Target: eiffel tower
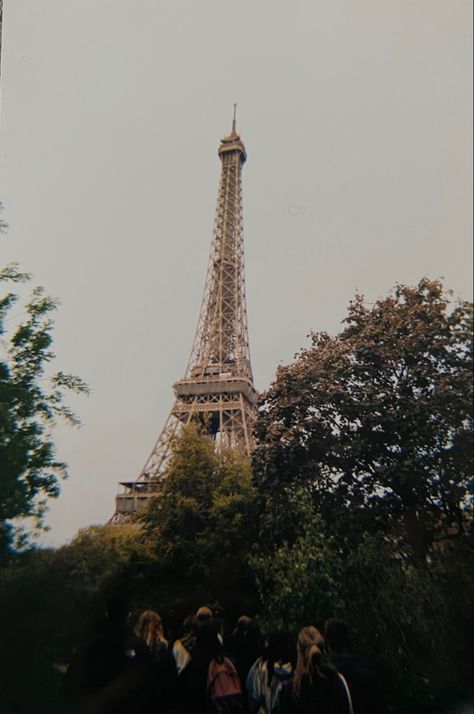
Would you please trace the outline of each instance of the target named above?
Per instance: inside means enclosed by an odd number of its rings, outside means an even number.
[[[245,147],[236,129],[236,105],[231,133],[221,140],[218,152],[221,163],[221,171],[211,250],[202,304],[190,357],[184,377],[173,385],[175,400],[168,418],[146,463],[135,481],[119,483],[123,490],[116,498],[116,509],[110,523],[120,523],[128,521],[134,513],[141,512],[156,492],[157,487],[165,472],[171,453],[171,442],[182,426],[193,420],[199,420],[215,440],[216,448],[240,448],[249,454],[252,447],[252,426],[256,412],[257,393],[254,387],[250,360],[245,295],[242,202],[242,167],[247,158]]]

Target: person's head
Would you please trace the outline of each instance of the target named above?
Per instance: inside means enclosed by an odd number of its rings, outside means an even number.
[[[318,629],[312,626],[308,626],[301,629],[298,636],[297,647],[297,662],[293,682],[293,697],[299,698],[301,689],[302,679],[307,676],[312,684],[318,680],[326,679],[330,668],[328,662],[324,639]]]
[[[111,596],[107,599],[105,607],[108,620],[116,626],[120,626],[125,625],[129,616],[130,612],[129,600],[127,596],[122,594],[116,594]]]
[[[342,652],[351,650],[352,646],[351,637],[348,625],[344,621],[336,619],[329,619],[325,625],[325,639],[330,650],[334,652]]]
[[[289,663],[293,660],[292,653],[291,639],[289,633],[285,630],[275,630],[270,631],[266,639],[266,644],[263,657],[267,664],[267,669],[269,680],[273,675],[275,663],[279,662],[283,664]]]
[[[213,616],[212,610],[208,607],[206,606],[202,606],[197,610],[196,615],[200,623],[204,623],[204,622],[212,620]]]
[[[197,639],[200,648],[213,657],[217,656],[222,651],[222,645],[219,639],[219,623],[215,620],[207,619],[200,624]]]
[[[235,628],[232,634],[233,637],[240,639],[244,639],[248,632],[249,626],[252,621],[251,618],[245,615],[241,615],[238,620]]]
[[[247,643],[255,648],[260,652],[263,648],[263,638],[259,623],[254,619],[249,619],[245,632],[245,636]]]
[[[199,627],[199,621],[197,615],[190,615],[185,618],[183,625],[183,632],[185,635],[192,634],[196,635],[198,631]]]
[[[251,618],[245,615],[241,615],[243,616],[240,616],[237,622],[236,629],[237,631],[242,632],[246,632],[251,621],[252,621]]]
[[[286,662],[291,661],[292,657],[291,644],[291,639],[289,633],[285,630],[275,630],[270,631],[266,639],[265,658],[273,663],[277,661]]]
[[[139,617],[133,632],[139,637],[150,647],[152,647],[161,641],[165,641],[163,625],[160,615],[156,612],[152,610],[145,610]]]

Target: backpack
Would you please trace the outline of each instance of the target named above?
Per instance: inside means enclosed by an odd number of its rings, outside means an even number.
[[[241,684],[239,676],[233,663],[229,657],[224,656],[220,656],[211,660],[208,670],[207,687],[208,694],[211,710],[217,714],[240,714],[243,710],[243,697]]]

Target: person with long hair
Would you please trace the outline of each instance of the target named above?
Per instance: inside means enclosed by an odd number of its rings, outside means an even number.
[[[165,655],[168,649],[168,642],[165,637],[162,620],[159,614],[153,610],[145,610],[139,617],[134,629],[134,634],[142,640],[147,646],[156,661],[161,661]]]
[[[144,642],[153,658],[155,664],[156,678],[156,699],[160,701],[162,710],[173,709],[176,697],[177,681],[178,676],[175,661],[172,650],[165,636],[161,617],[155,610],[145,610],[139,617],[134,629],[134,634]]]
[[[219,639],[219,627],[218,622],[206,617],[200,624],[197,632],[196,643],[193,649],[190,661],[179,676],[180,710],[183,714],[206,714],[209,706],[207,687],[208,670],[211,659],[224,654],[224,649]]]
[[[280,698],[280,714],[353,714],[353,710],[350,692],[345,680],[330,664],[326,650],[324,639],[319,631],[314,626],[308,626],[301,629],[298,636],[297,649],[297,662],[291,682],[282,688]]]
[[[172,650],[179,676],[192,659],[192,654],[197,641],[197,637],[200,623],[196,615],[190,615],[184,620],[183,627],[183,636],[175,641],[173,645]]]
[[[283,685],[291,677],[293,669],[292,664],[291,643],[289,635],[285,630],[277,630],[269,633],[266,639],[263,655],[255,661],[249,672],[246,682],[246,688],[249,710],[252,714],[258,712],[262,714],[272,714],[278,709],[280,692]]]
[[[235,660],[238,673],[242,683],[245,684],[249,671],[256,661],[262,654],[264,649],[264,643],[258,622],[248,616],[242,615],[239,619],[235,628],[226,644],[233,655]]]
[[[103,714],[126,714],[132,711],[138,714],[164,714],[163,710],[157,707],[156,703],[159,699],[156,684],[156,666],[145,643],[130,630],[128,623],[130,609],[127,594],[115,593],[107,599],[103,620],[97,623],[91,638],[79,647],[69,666],[59,704],[59,711],[77,714],[92,714],[97,711]]]
[[[387,706],[381,685],[381,676],[356,654],[349,628],[346,622],[336,619],[330,619],[325,624],[325,636],[331,663],[345,678],[349,686],[353,702],[354,710],[366,714],[386,714]]]

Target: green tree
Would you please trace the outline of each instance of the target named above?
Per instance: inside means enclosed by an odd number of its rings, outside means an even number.
[[[271,499],[290,484],[303,484],[312,493],[325,522],[344,535],[397,528],[422,561],[434,541],[450,532],[463,533],[468,522],[466,515],[472,505],[472,304],[453,303],[440,282],[424,279],[415,287],[397,286],[391,295],[368,306],[359,294],[350,304],[343,331],[334,338],[325,333],[312,333],[310,347],[301,351],[293,364],[279,368],[275,381],[263,396],[257,430],[258,444],[253,465],[260,490]]]
[[[473,614],[472,549],[468,540],[446,542],[433,549],[427,562],[422,565],[400,552],[398,539],[380,534],[364,534],[361,541],[346,560],[341,583],[344,589],[345,619],[351,623],[355,640],[359,651],[384,664],[383,669],[390,675],[385,679],[388,698],[396,713],[456,711],[454,705],[472,698],[472,677],[473,655],[472,642]]]
[[[285,513],[293,518],[292,537],[269,549],[262,542],[253,552],[251,562],[262,607],[262,614],[269,627],[282,626],[297,632],[300,627],[312,623],[322,627],[327,618],[344,615],[346,589],[343,585],[344,559],[333,537],[327,534],[325,527],[306,492],[301,488],[287,493]]]
[[[64,402],[65,391],[85,393],[89,390],[82,379],[60,371],[47,378],[47,368],[54,357],[51,347],[53,323],[51,313],[57,308],[58,302],[47,295],[41,287],[36,287],[27,303],[19,308],[24,318],[16,322],[15,315],[10,315],[11,308],[19,302],[19,296],[10,290],[0,300],[0,553],[0,558],[5,558],[19,532],[15,525],[17,519],[33,518],[37,528],[42,526],[47,499],[57,497],[59,493],[59,479],[67,475],[67,465],[57,459],[51,431],[58,417],[77,425],[79,420]],[[0,271],[0,282],[19,283],[29,281],[30,275],[20,272],[15,263]],[[7,328],[10,321],[15,326],[8,332]]]
[[[248,556],[257,534],[257,497],[252,481],[249,460],[242,454],[230,450],[216,454],[212,439],[200,433],[196,425],[190,424],[174,442],[172,457],[158,493],[143,518],[146,537],[155,550],[160,582],[168,587],[169,594],[160,596],[168,600],[174,597],[188,610],[201,600],[217,600],[230,606],[245,596],[246,591],[253,590],[253,580],[248,563]]]
[[[61,685],[62,676],[57,665],[63,666],[70,662],[72,653],[84,640],[97,635],[96,627],[103,617],[105,602],[108,596],[122,591],[133,564],[146,562],[150,553],[135,525],[96,526],[81,530],[70,543],[56,550],[32,548],[15,554],[0,571],[0,627],[3,645],[0,649],[0,673],[5,692],[7,712],[32,711],[51,714],[55,697]]]

